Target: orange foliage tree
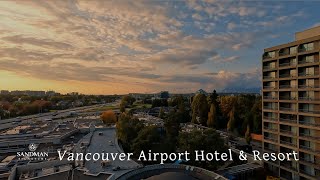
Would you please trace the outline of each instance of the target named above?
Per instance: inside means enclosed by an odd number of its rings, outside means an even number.
[[[115,113],[111,110],[106,110],[108,111],[103,112],[101,116],[102,121],[106,124],[110,124],[115,123],[117,122],[117,118]]]

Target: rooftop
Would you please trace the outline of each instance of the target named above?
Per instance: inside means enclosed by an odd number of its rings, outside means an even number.
[[[298,41],[296,40],[301,40],[313,37],[319,35],[320,35],[320,26],[315,26],[317,27],[313,27],[299,32],[295,33],[295,40]]]

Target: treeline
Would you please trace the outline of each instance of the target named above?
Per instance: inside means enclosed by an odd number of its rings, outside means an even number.
[[[192,122],[206,126],[218,129],[226,129],[236,135],[244,136],[247,130],[251,132],[261,134],[262,110],[262,102],[260,96],[250,95],[226,96],[220,96],[214,91],[208,96],[202,94],[198,94],[192,97]]]
[[[175,96],[168,99],[155,99],[151,100],[145,99],[142,102],[152,104],[151,108],[160,107],[167,108],[177,111],[178,121],[181,123],[191,122],[216,129],[226,129],[236,135],[245,136],[246,133],[254,133],[261,134],[262,110],[262,105],[261,96],[258,96],[249,94],[235,95],[237,96],[229,95],[219,96],[215,90],[208,95],[202,94],[196,94],[190,98],[180,95]],[[131,107],[136,100],[130,96],[123,96],[120,106],[120,111],[125,113],[125,108]],[[162,108],[159,113],[159,117],[163,119],[168,112],[164,113]]]
[[[49,112],[51,110],[60,110],[75,107],[91,105],[95,104],[113,102],[120,97],[115,95],[110,96],[88,95],[65,95],[45,96],[41,97],[35,96],[19,95],[21,96],[13,95],[0,95],[0,119],[12,118],[13,117]]]
[[[176,109],[169,113],[164,120],[164,127],[152,126],[146,126],[140,121],[138,119],[127,113],[122,113],[119,118],[116,124],[118,139],[122,145],[123,149],[127,152],[133,152],[136,157],[140,154],[141,151],[147,152],[150,150],[154,152],[170,153],[174,152],[187,151],[191,153],[191,160],[184,163],[208,169],[215,170],[223,164],[223,162],[211,161],[213,162],[199,161],[195,161],[195,155],[193,152],[200,149],[209,152],[214,152],[215,150],[219,152],[226,152],[227,148],[224,144],[224,140],[220,136],[214,129],[207,129],[203,131],[197,130],[190,132],[181,132],[180,129],[181,113]],[[145,164],[154,164],[160,162],[142,162]]]

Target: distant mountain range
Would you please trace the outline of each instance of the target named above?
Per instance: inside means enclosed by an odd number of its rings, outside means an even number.
[[[221,91],[223,93],[260,93],[261,89],[260,87],[247,88],[243,87],[228,87],[230,88],[226,88]]]

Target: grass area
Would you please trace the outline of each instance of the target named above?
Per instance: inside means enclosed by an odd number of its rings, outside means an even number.
[[[137,109],[146,108],[150,108],[153,106],[150,104],[133,104],[132,108]]]
[[[100,107],[88,110],[87,112],[93,112],[100,111],[115,110],[120,108],[118,106],[108,105],[106,106]]]
[[[141,103],[137,104],[139,103],[135,103],[131,106],[133,107],[126,108],[127,111],[139,109],[150,108],[153,106],[150,104],[139,104]]]
[[[101,107],[100,107],[93,109],[91,109],[85,112],[93,112],[100,111],[115,110],[119,109],[119,106],[115,105],[109,105]],[[150,104],[145,104],[135,103],[131,106],[133,107],[127,108],[126,109],[126,110],[137,109],[150,108],[153,106]]]

